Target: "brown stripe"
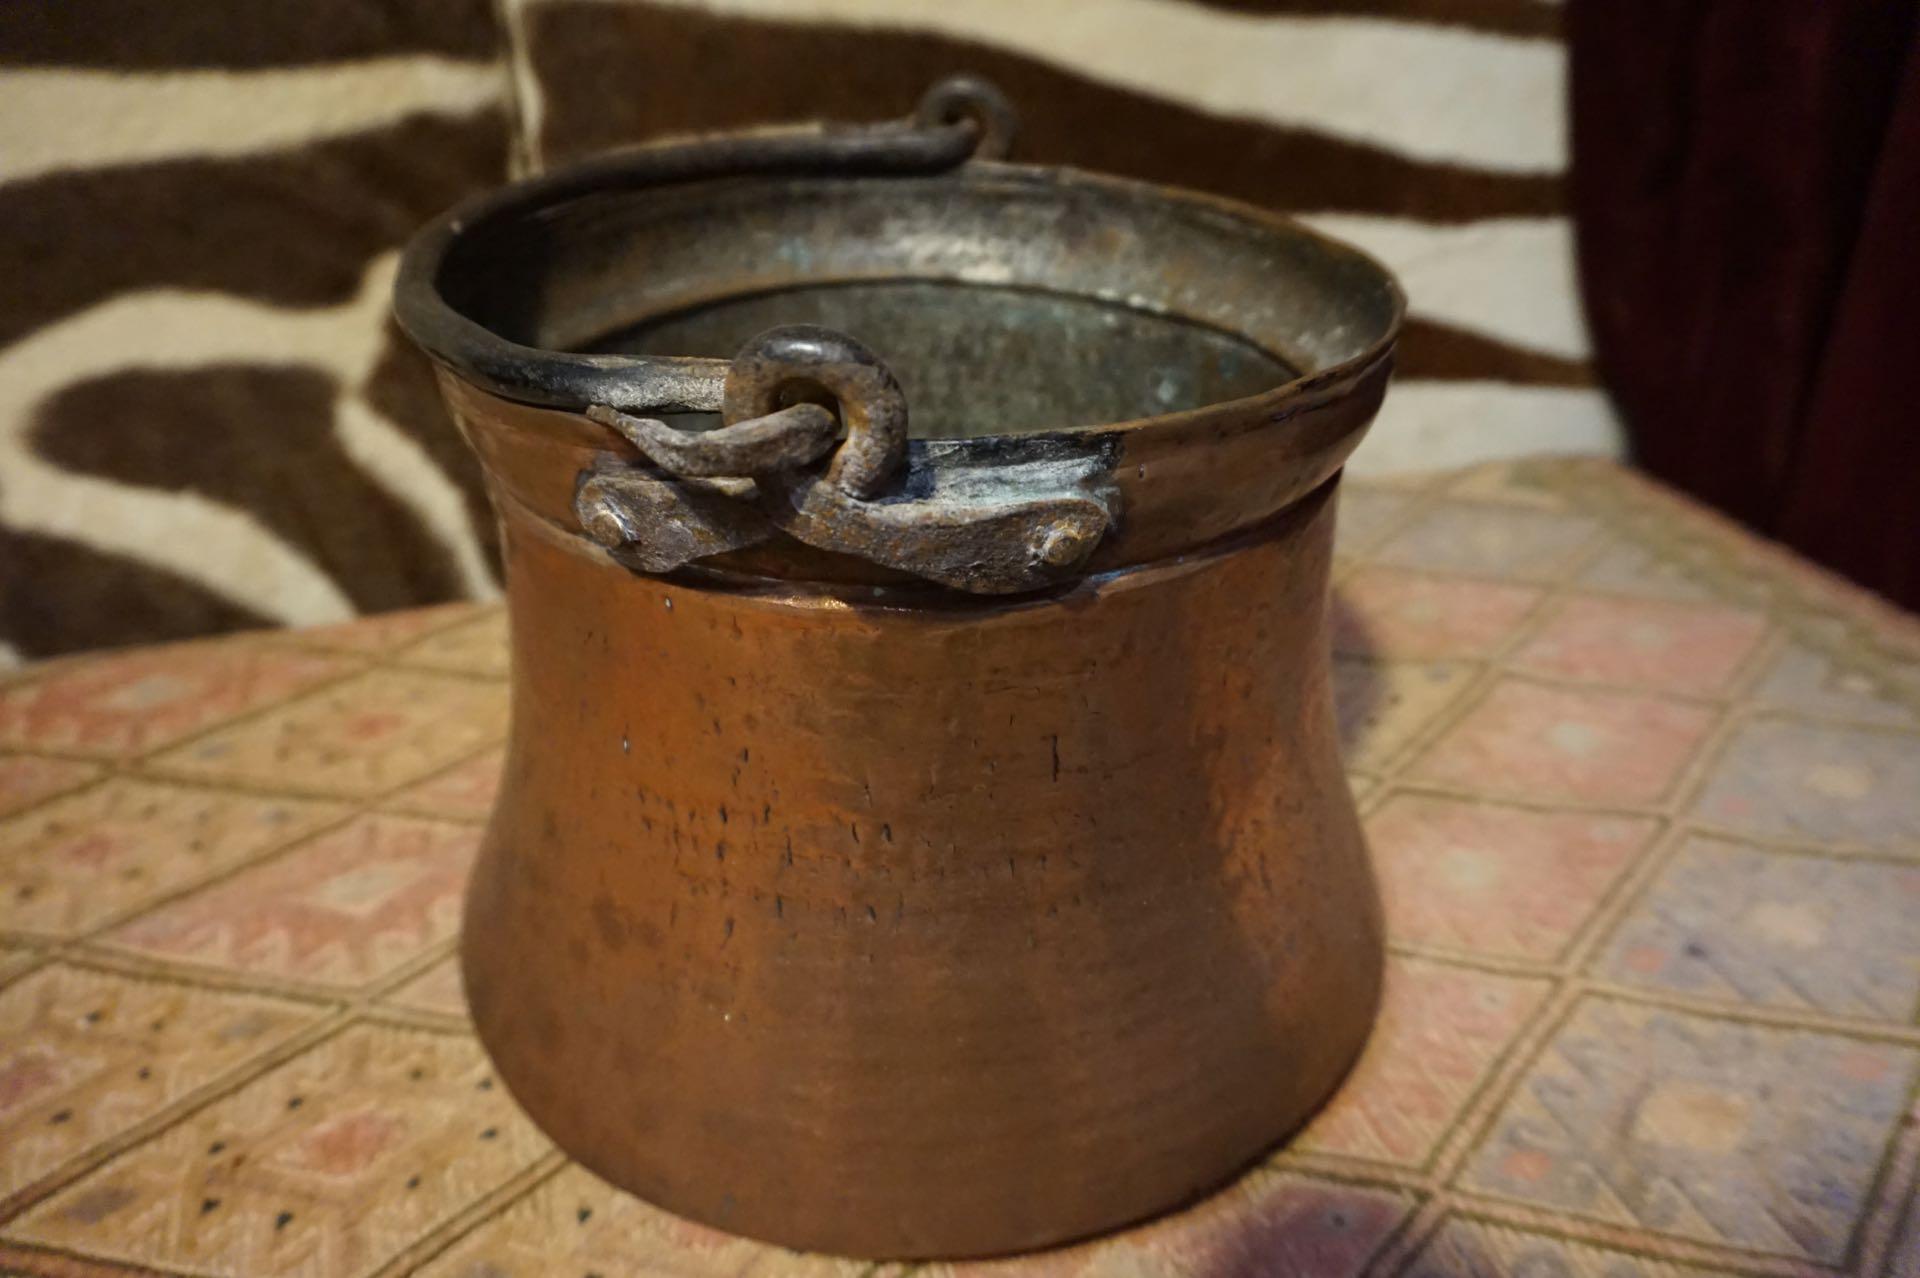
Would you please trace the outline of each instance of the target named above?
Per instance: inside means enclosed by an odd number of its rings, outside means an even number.
[[[334,427],[333,410],[338,389],[332,377],[304,366],[223,365],[177,371],[127,370],[71,385],[40,407],[29,435],[37,453],[64,468],[152,489],[193,492],[246,511],[326,571],[362,612],[456,599],[463,593],[449,554],[408,511],[347,459]],[[42,588],[58,592],[60,582],[43,582]]]
[[[269,619],[232,603],[173,573],[116,557],[67,540],[0,526],[0,639],[26,656],[36,658],[93,648],[166,641],[270,625]]]
[[[423,221],[470,191],[499,182],[505,174],[507,132],[499,112],[462,117],[418,116],[385,128],[283,152],[221,159],[197,159],[53,174],[0,187],[0,243],[8,247],[8,285],[0,291],[0,345],[125,290],[164,286],[229,292],[292,307],[338,305],[355,295],[370,257],[401,242]]]
[[[55,65],[117,69],[212,68],[245,69],[413,53],[431,53],[469,59],[492,58],[500,41],[490,0],[330,0],[323,6],[277,3],[272,0],[8,0],[0,5],[0,65]]]
[[[1398,377],[1443,380],[1489,379],[1530,385],[1583,388],[1597,385],[1591,363],[1517,347],[1469,330],[1426,319],[1410,318],[1404,325],[1395,360]]]
[[[1349,16],[1373,17],[1426,25],[1460,26],[1488,32],[1523,37],[1560,38],[1563,30],[1560,5],[1533,0],[1183,0],[1196,6],[1258,15]]]
[[[1022,107],[1026,126],[1016,148],[1021,159],[1066,164],[1207,189],[1272,207],[1412,216],[1434,221],[1554,214],[1565,208],[1562,179],[1550,176],[1503,174],[1414,159],[1307,131],[1209,114],[1091,81],[1001,49],[923,34],[718,17],[695,11],[561,1],[532,9],[528,40],[547,106],[543,143],[549,163],[660,134],[706,131],[757,123],[825,118],[864,121],[904,114],[930,82],[964,67],[997,81]]]

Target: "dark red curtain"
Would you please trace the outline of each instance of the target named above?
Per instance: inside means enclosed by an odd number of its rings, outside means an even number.
[[[1640,466],[1904,604],[1920,606],[1920,147],[1920,0],[1573,0],[1568,12],[1573,104],[1573,186],[1583,282],[1600,371],[1625,417]]]

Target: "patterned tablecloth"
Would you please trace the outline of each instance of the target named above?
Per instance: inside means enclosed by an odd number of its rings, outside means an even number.
[[[1340,517],[1338,688],[1353,775],[1386,897],[1393,949],[1384,1016],[1359,1068],[1331,1108],[1269,1162],[1184,1214],[1080,1248],[958,1271],[1028,1276],[1920,1274],[1920,1120],[1920,627],[1607,464],[1568,461],[1348,488]],[[460,893],[500,763],[507,653],[499,609],[466,606],[27,668],[0,686],[0,1274],[433,1275],[438,1278],[895,1272],[893,1268],[787,1254],[671,1218],[573,1168],[516,1112],[468,1030],[452,958]]]

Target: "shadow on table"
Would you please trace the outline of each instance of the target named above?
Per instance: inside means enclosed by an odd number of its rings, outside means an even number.
[[[1351,766],[1374,724],[1387,696],[1373,643],[1362,616],[1345,598],[1337,586],[1331,592],[1328,614],[1329,639],[1339,660],[1332,664],[1333,696],[1342,758]]]

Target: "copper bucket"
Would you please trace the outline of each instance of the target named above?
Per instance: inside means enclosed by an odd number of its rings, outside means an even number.
[[[1364,256],[1254,208],[1132,181],[1000,162],[1011,114],[989,86],[956,80],[898,125],[710,138],[621,153],[510,187],[448,214],[409,246],[397,294],[401,322],[438,363],[445,399],[483,462],[503,531],[513,643],[513,730],[503,786],[469,892],[462,956],[474,1022],[506,1085],[560,1147],[606,1179],[685,1216],[789,1246],[874,1257],[972,1256],[1051,1244],[1165,1211],[1219,1184],[1293,1129],[1328,1096],[1361,1048],[1376,1007],[1382,960],[1380,909],[1335,741],[1325,627],[1336,476],[1381,402],[1403,303],[1389,275]]]

